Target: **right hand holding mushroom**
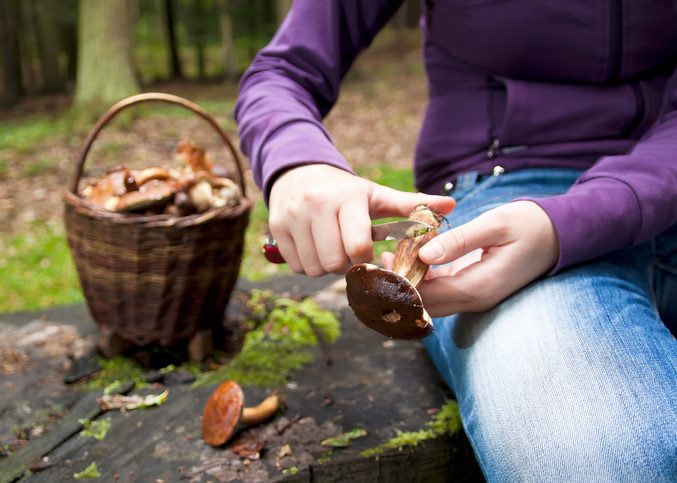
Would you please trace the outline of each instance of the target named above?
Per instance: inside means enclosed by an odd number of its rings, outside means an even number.
[[[559,255],[558,239],[553,225],[549,217],[537,204],[530,201],[516,201],[498,207],[486,212],[465,224],[451,229],[433,239],[420,249],[419,256],[425,264],[440,266],[430,269],[426,278],[417,288],[428,313],[433,317],[462,312],[475,312],[487,310],[554,267]],[[383,263],[387,267],[392,265],[392,254],[384,254]]]
[[[443,214],[450,212],[455,205],[454,199],[448,197],[398,191],[361,178],[343,170],[326,164],[309,164],[290,169],[279,176],[271,189],[269,203],[269,225],[271,233],[276,239],[280,252],[293,271],[311,276],[319,276],[329,273],[345,273],[351,264],[367,262],[373,260],[373,243],[371,239],[371,219],[395,216],[405,218],[416,205],[425,204]]]

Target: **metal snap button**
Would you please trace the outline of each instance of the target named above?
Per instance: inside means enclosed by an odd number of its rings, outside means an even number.
[[[502,166],[498,165],[497,165],[492,168],[492,175],[495,176],[499,176],[503,174],[504,174],[505,170]]]
[[[448,195],[449,194],[452,192],[455,186],[453,182],[450,181],[446,183],[445,184],[443,188],[444,193]]]

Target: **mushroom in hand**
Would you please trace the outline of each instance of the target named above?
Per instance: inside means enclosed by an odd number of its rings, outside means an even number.
[[[418,250],[437,234],[437,228],[440,224],[441,217],[426,206],[418,205],[410,215],[408,219],[427,223],[436,229],[415,237],[399,240],[396,250],[392,270],[383,269],[373,264],[365,263],[353,266],[346,275],[348,301],[358,319],[372,329],[386,336],[396,339],[405,339],[410,340],[423,338],[431,334],[433,329],[432,320],[426,311],[416,287],[423,279],[429,267],[418,258]]]
[[[235,381],[230,380],[221,384],[210,397],[204,408],[202,423],[202,438],[208,444],[215,447],[222,445],[230,439],[239,425],[244,426],[253,426],[261,423],[273,417],[279,408],[281,400],[279,394],[273,394],[264,399],[258,406],[251,408],[244,407],[244,395],[242,389]]]

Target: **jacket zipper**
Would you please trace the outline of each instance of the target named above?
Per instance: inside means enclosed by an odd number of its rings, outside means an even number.
[[[607,80],[613,82],[618,81],[620,76],[622,55],[623,55],[622,35],[623,25],[623,11],[622,0],[610,0],[610,28],[609,33],[610,37],[609,41],[610,57],[609,66],[607,76]]]
[[[486,152],[486,156],[489,160],[495,157],[499,154],[500,142],[497,131],[498,131],[496,109],[496,90],[500,87],[498,82],[494,80],[490,75],[487,79],[488,91],[487,114],[489,123],[488,128],[489,145]]]

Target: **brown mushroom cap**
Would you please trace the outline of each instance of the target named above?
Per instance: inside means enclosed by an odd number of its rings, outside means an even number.
[[[375,265],[365,263],[353,266],[346,275],[348,302],[359,320],[372,329],[386,336],[393,338],[410,340],[423,338],[431,334],[433,330],[432,320],[425,310],[419,293],[415,287],[404,277],[392,271],[379,268]]]
[[[166,180],[171,178],[171,173],[168,169],[161,167],[151,167],[139,171],[135,171],[132,173],[137,186],[141,186],[151,180],[157,179],[158,180]]]
[[[244,396],[242,388],[233,380],[222,383],[211,396],[204,407],[202,423],[202,436],[204,441],[211,446],[220,446],[226,442],[232,435],[240,419],[244,403]]]
[[[111,170],[104,176],[96,180],[93,185],[87,186],[82,192],[83,197],[96,205],[103,207],[110,207],[110,201],[126,193],[127,191],[127,182],[129,177],[131,177],[131,172],[128,168],[119,166]]]
[[[137,191],[131,191],[121,196],[117,204],[116,211],[134,211],[158,205],[166,201],[176,193],[176,187],[174,183],[153,179],[140,186]]]

